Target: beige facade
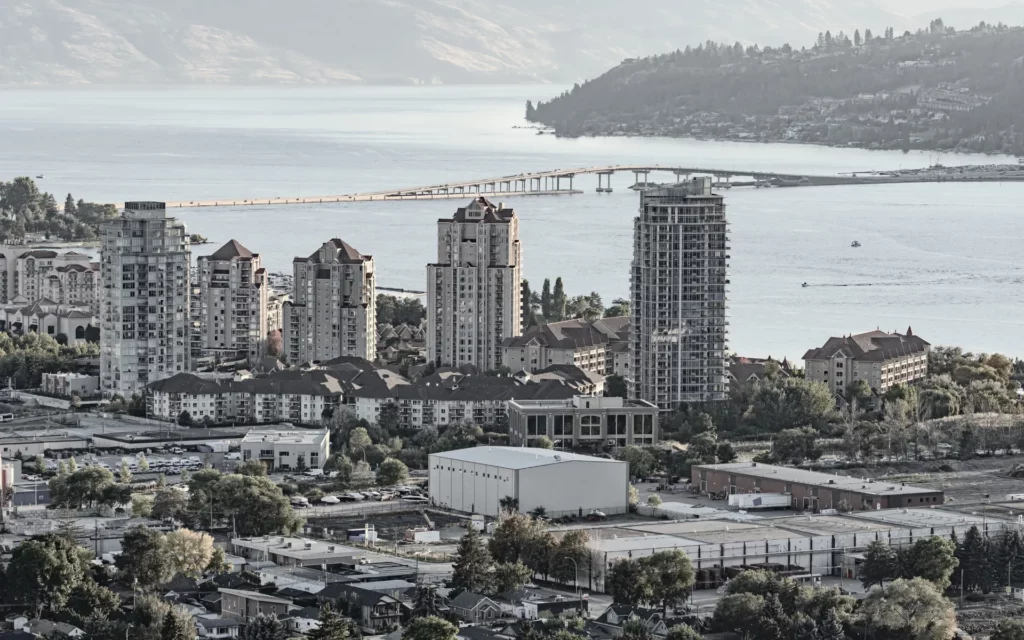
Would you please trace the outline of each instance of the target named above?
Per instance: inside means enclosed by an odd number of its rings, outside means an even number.
[[[620,342],[625,346],[628,334],[628,318],[603,318],[592,322],[581,319],[574,319],[533,327],[522,335],[505,339],[502,344],[502,364],[513,372],[522,371],[532,373],[553,365],[574,365],[582,369],[605,376],[614,374],[613,348]]]
[[[427,265],[427,360],[436,364],[458,366],[470,363],[485,371],[497,369],[502,363],[502,341],[520,334],[522,318],[521,279],[522,258],[516,213],[479,197],[463,208],[459,208],[452,218],[438,220],[438,263]]]
[[[909,384],[927,377],[930,344],[917,336],[908,327],[907,334],[887,333],[879,330],[855,335],[831,338],[820,348],[810,350],[804,355],[806,379],[825,383],[835,394],[843,395],[850,384],[863,379],[877,396],[893,386]]]
[[[95,320],[90,307],[65,306],[48,299],[41,299],[25,305],[19,296],[14,302],[0,306],[0,331],[6,331],[16,335],[35,333],[49,336],[59,340],[61,335],[66,337],[68,345],[74,346],[86,343],[89,338],[89,329],[94,326]]]
[[[0,303],[9,303],[20,296],[30,301],[45,298],[61,304],[70,304],[89,307],[93,313],[98,313],[99,306],[98,297],[100,277],[98,263],[93,262],[88,255],[72,251],[61,254],[52,250],[13,246],[6,246],[0,254]]]
[[[696,178],[690,182],[644,190],[641,194],[639,215],[634,222],[634,249],[631,278],[632,370],[631,397],[651,401],[663,410],[675,410],[681,403],[724,400],[727,388],[726,376],[728,231],[724,198],[713,193],[711,178]]]
[[[259,254],[254,254],[235,240],[231,240],[212,255],[197,258],[196,277],[193,287],[197,294],[193,301],[194,319],[197,323],[198,335],[194,337],[193,362],[205,357],[219,356],[224,360],[248,359],[253,362],[264,354],[267,331],[267,305],[268,291],[267,276]]]
[[[591,446],[597,448],[605,446],[622,447],[629,445],[655,445],[659,440],[658,408],[649,402],[625,400],[621,398],[590,396],[578,396],[567,400],[514,400],[509,402],[509,443],[513,446],[534,446],[538,437],[546,436],[561,447]]]
[[[357,356],[373,362],[376,357],[375,272],[372,256],[362,254],[340,239],[333,239],[324,244],[317,252],[307,258],[297,258],[293,261],[294,277],[294,289],[293,300],[284,303],[282,310],[284,350],[291,364],[313,361],[325,361],[344,356]]]
[[[118,394],[128,399],[133,394],[143,392],[147,384],[189,370],[190,254],[184,225],[168,215],[163,202],[128,202],[121,216],[103,224],[101,228],[101,390],[106,397]]]

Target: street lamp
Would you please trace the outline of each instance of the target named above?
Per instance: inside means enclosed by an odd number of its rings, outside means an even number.
[[[574,566],[574,572],[575,576],[574,581],[574,592],[577,598],[578,602],[578,607],[582,610],[582,601],[579,590],[579,583],[578,564],[574,557],[568,556],[563,556],[563,560],[568,560],[572,562]]]

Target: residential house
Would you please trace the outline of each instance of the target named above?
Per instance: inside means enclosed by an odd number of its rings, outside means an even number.
[[[310,606],[295,610],[291,612],[286,622],[287,630],[297,633],[305,634],[320,627],[319,619],[321,611],[320,607],[316,607]]]
[[[195,620],[197,627],[198,636],[201,637],[214,639],[235,638],[239,636],[240,623],[238,619],[230,616],[224,616],[213,613],[208,613],[195,616]]]
[[[665,636],[668,630],[668,626],[660,610],[626,606],[627,605],[612,604],[604,613],[595,620],[598,623],[621,629],[628,620],[641,620],[649,632],[656,636]]]
[[[788,360],[776,361],[769,357],[765,359],[734,356],[730,358],[727,368],[727,375],[730,382],[742,383],[753,383],[765,378],[769,370],[774,370],[780,376],[784,378],[792,377],[794,372]]]
[[[235,617],[244,622],[260,614],[267,615],[273,614],[280,618],[285,617],[293,607],[291,601],[253,591],[220,588],[219,590],[222,595],[221,604],[221,615]]]
[[[329,602],[339,611],[345,613],[352,618],[364,633],[375,634],[388,631],[400,625],[407,614],[408,610],[398,599],[375,591],[363,588],[358,584],[335,584],[316,594],[321,603]]]
[[[485,596],[466,591],[461,593],[449,602],[449,607],[452,614],[467,622],[476,623],[493,621],[502,617],[502,608],[497,602]]]
[[[86,634],[83,630],[70,624],[41,619],[34,619],[27,622],[21,630],[28,633],[45,638],[80,638]]]

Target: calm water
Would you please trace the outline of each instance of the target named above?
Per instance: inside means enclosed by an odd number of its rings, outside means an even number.
[[[980,157],[857,151],[801,146],[620,138],[561,140],[519,128],[526,98],[547,98],[560,88],[493,87],[272,89],[160,89],[0,90],[0,179],[44,173],[43,189],[100,201],[169,200],[346,193],[557,168],[612,163],[686,163],[717,167],[819,173],[994,161]],[[1024,184],[951,185],[933,184],[754,190],[735,189],[727,194],[732,233],[730,349],[743,354],[798,357],[831,335],[881,328],[904,330],[908,325],[934,344],[957,344],[973,349],[1024,355],[1021,312],[1024,308],[1024,252],[1020,252]],[[435,221],[462,203],[439,201],[244,209],[181,210],[178,214],[192,230],[221,243],[234,237],[261,254],[271,271],[289,271],[292,257],[311,254],[326,238],[341,237],[375,258],[381,285],[423,289],[426,263],[435,258]],[[526,276],[538,290],[543,278],[562,275],[569,293],[600,291],[606,302],[627,294],[633,218],[639,197],[627,188],[632,175],[618,174],[615,194],[595,194],[596,176],[577,179],[586,196],[507,199],[520,213]]]

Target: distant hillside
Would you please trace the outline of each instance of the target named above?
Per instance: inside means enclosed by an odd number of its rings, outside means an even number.
[[[663,55],[626,61],[604,74],[552,100],[526,107],[529,120],[554,127],[560,136],[631,135],[686,136],[741,140],[788,141],[873,148],[959,150],[1023,154],[1024,146],[1024,29],[981,24],[968,31],[954,31],[939,19],[914,34],[886,29],[883,33],[823,34],[807,49],[729,46],[712,43]]]
[[[727,6],[719,0],[589,0],[583,2],[528,0],[159,0],[0,0],[0,84],[163,83],[281,83],[304,84],[375,83],[570,82],[597,74],[625,58],[654,53],[709,39],[745,43],[809,39],[822,30],[848,24],[910,26],[907,18],[888,12],[875,0],[731,0]]]

